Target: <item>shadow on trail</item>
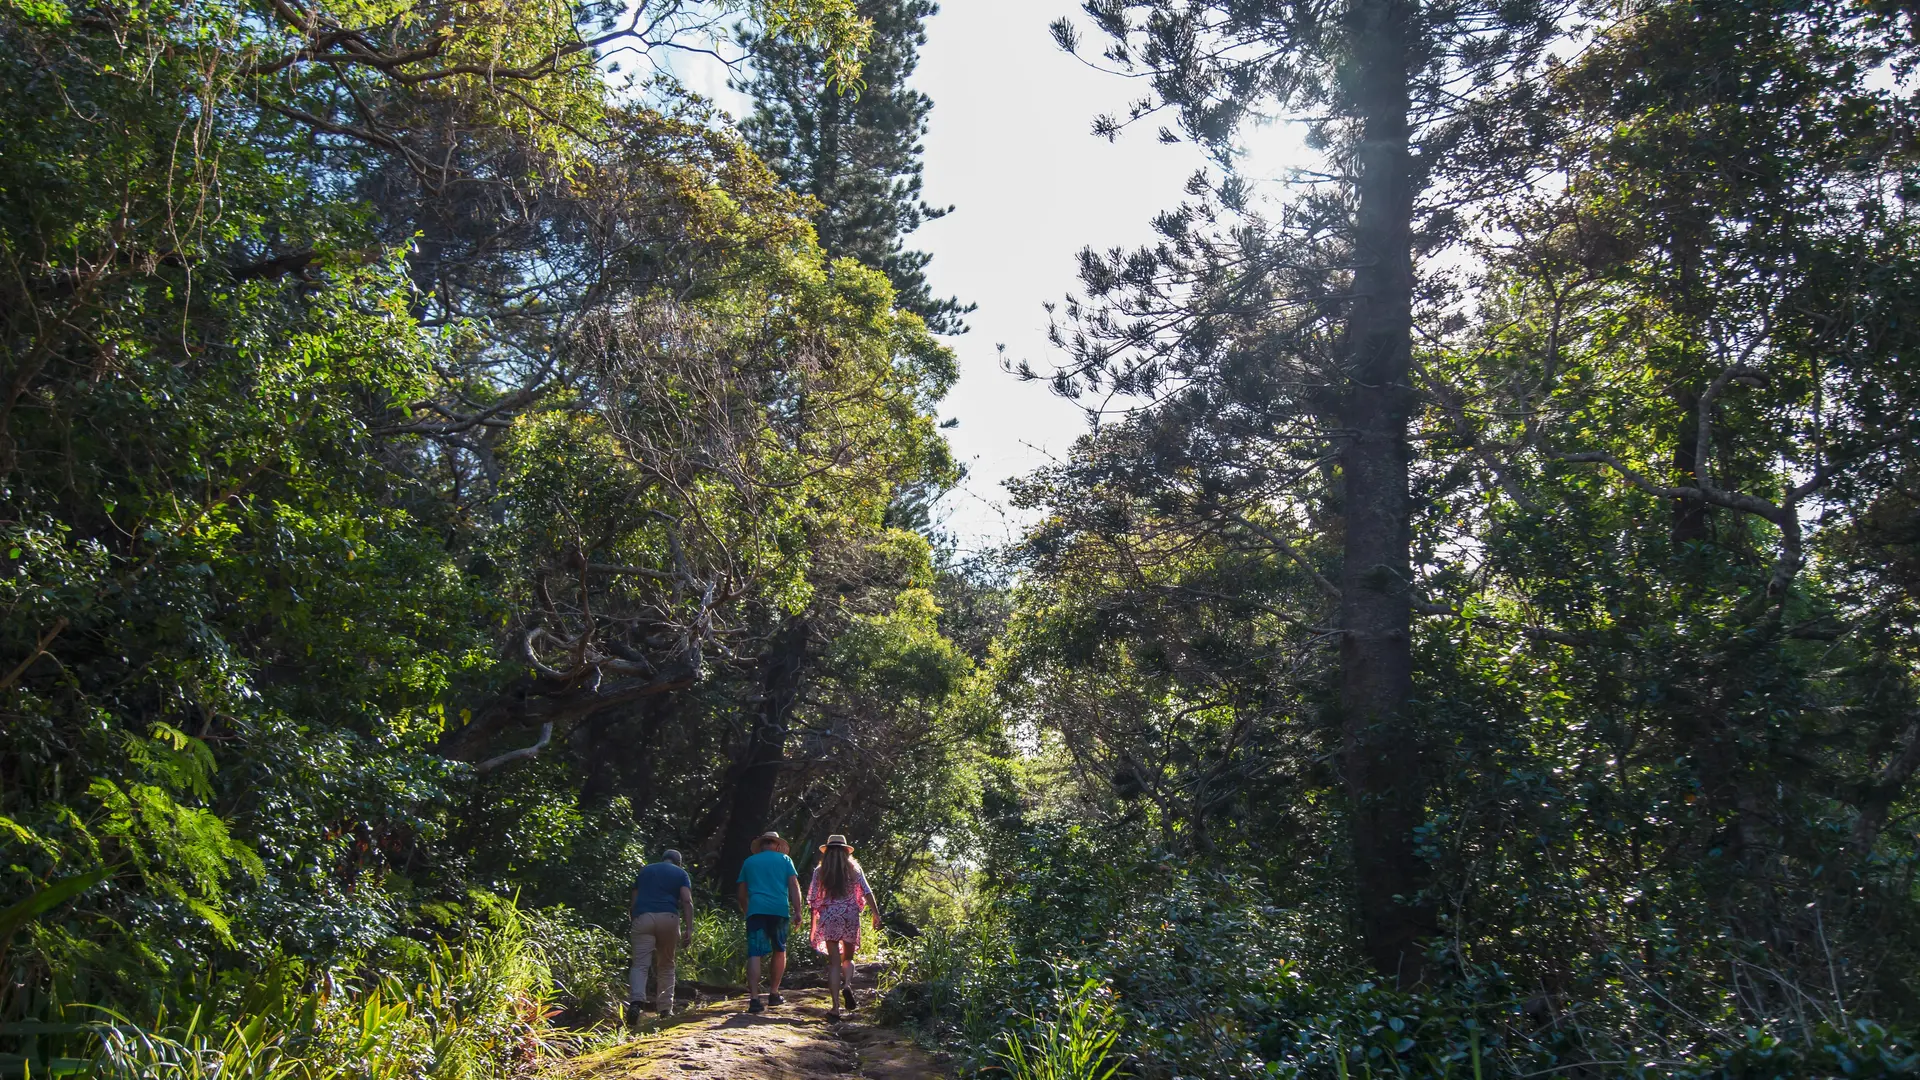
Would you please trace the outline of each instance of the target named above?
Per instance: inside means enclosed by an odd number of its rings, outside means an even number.
[[[905,1033],[872,1024],[868,1010],[854,1010],[839,1021],[829,1020],[829,1002],[823,990],[788,990],[785,1003],[758,1014],[744,1012],[745,999],[737,997],[688,1009],[669,1018],[651,1019],[620,1045],[578,1056],[557,1072],[565,1080],[684,1080],[691,1077],[744,1080],[948,1080],[949,1073]]]
[[[772,1024],[777,1025],[808,1026],[810,1022],[804,1019],[774,1014],[753,1014],[741,1012],[736,1013],[714,1026],[721,1029],[747,1027]]]

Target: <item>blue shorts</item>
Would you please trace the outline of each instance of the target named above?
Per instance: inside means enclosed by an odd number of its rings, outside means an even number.
[[[747,957],[752,958],[786,952],[790,919],[784,916],[754,914],[746,917]]]

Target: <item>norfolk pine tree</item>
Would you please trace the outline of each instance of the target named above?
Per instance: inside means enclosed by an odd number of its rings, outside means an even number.
[[[929,206],[922,198],[922,139],[933,101],[908,85],[926,39],[924,21],[939,11],[931,0],[862,0],[857,13],[872,22],[868,50],[861,57],[861,82],[852,86],[834,80],[828,52],[810,43],[763,34],[748,37],[753,73],[736,87],[752,97],[756,110],[740,124],[748,143],[794,191],[816,198],[821,204],[814,221],[821,245],[831,256],[852,258],[885,272],[895,287],[898,306],[921,316],[935,333],[963,333],[963,317],[974,305],[932,295],[924,273],[931,255],[906,248],[904,239],[923,223],[943,216],[953,209]]]
[[[1268,339],[1311,374],[1298,400],[1323,454],[1337,464],[1339,571],[1327,592],[1338,592],[1340,764],[1347,791],[1353,882],[1366,954],[1379,973],[1410,986],[1429,981],[1424,945],[1439,927],[1415,833],[1425,821],[1425,776],[1431,771],[1414,716],[1413,591],[1409,424],[1417,401],[1411,383],[1417,255],[1444,242],[1446,219],[1422,210],[1422,197],[1437,187],[1445,161],[1454,186],[1472,186],[1476,168],[1502,168],[1499,153],[1446,160],[1489,127],[1481,113],[1503,95],[1526,101],[1521,78],[1556,32],[1555,5],[1547,3],[1422,3],[1415,0],[1354,0],[1325,8],[1277,0],[1128,0],[1086,4],[1086,11],[1111,42],[1103,60],[1149,82],[1154,93],[1134,106],[1128,121],[1103,118],[1095,128],[1109,134],[1164,109],[1175,111],[1185,134],[1211,151],[1225,174],[1220,200],[1234,210],[1244,189],[1234,174],[1236,136],[1250,124],[1274,115],[1305,120],[1331,163],[1326,183],[1295,186],[1292,228],[1274,237],[1275,249],[1214,277],[1247,276],[1154,329],[1135,316],[1169,300],[1168,279],[1200,280],[1209,246],[1174,214],[1161,223],[1171,242],[1133,256],[1086,256],[1088,286],[1108,307],[1078,310],[1081,328],[1070,365],[1055,383],[1069,391],[1107,383],[1143,396],[1209,376],[1191,364],[1211,350],[1182,337],[1216,332],[1209,316],[1239,316],[1252,292],[1308,312]],[[1054,28],[1062,47],[1077,48],[1077,32],[1064,20]],[[1283,294],[1306,280],[1313,296]]]
[[[932,297],[924,273],[930,254],[906,249],[904,236],[952,209],[931,207],[922,200],[921,144],[933,101],[907,84],[926,38],[923,21],[939,10],[931,0],[865,0],[856,10],[871,25],[857,84],[839,79],[826,49],[786,36],[745,32],[752,72],[735,87],[751,96],[755,111],[739,125],[748,144],[789,189],[817,200],[812,221],[821,245],[831,258],[850,258],[884,273],[894,287],[898,308],[920,316],[935,333],[960,333],[971,305]],[[761,701],[749,714],[747,739],[731,772],[725,823],[715,872],[720,883],[730,883],[752,842],[773,820],[796,707],[843,618],[811,610],[773,616],[767,653],[761,657]]]

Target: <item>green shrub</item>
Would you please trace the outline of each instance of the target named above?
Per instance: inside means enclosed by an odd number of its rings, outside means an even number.
[[[1029,832],[1022,851],[982,877],[1000,884],[968,923],[894,945],[882,1016],[912,1024],[955,1050],[965,1067],[1027,1078],[1096,1076],[1110,1064],[1141,1080],[1187,1077],[1346,1080],[1403,1077],[1509,1080],[1566,1075],[1703,1080],[1786,1080],[1791,1077],[1920,1076],[1920,1056],[1906,1034],[1871,1022],[1818,1015],[1748,1019],[1733,994],[1722,990],[1718,1012],[1683,1009],[1617,959],[1570,982],[1585,994],[1546,995],[1493,966],[1468,966],[1436,956],[1448,979],[1431,990],[1411,994],[1379,985],[1337,949],[1340,923],[1274,903],[1256,879],[1176,860],[1080,829]],[[1710,973],[1688,991],[1688,1001],[1713,1000]]]
[[[0,1038],[13,1044],[0,1060],[0,1070],[41,1076],[58,1073],[108,1080],[489,1080],[520,1072],[557,1048],[550,1021],[556,1010],[554,978],[525,918],[510,903],[487,906],[487,920],[456,940],[440,940],[420,949],[383,949],[377,974],[357,979],[348,968],[312,971],[298,961],[277,957],[257,977],[241,986],[189,981],[170,988],[164,996],[174,1001],[137,1020],[79,1003],[50,1003],[42,1019],[0,1025]],[[183,1009],[177,1002],[202,1002]]]
[[[1860,1078],[1920,1077],[1920,1049],[1913,1039],[1898,1035],[1866,1019],[1843,1025],[1822,1024],[1810,1039],[1786,1040],[1756,1028],[1747,1028],[1740,1042],[1714,1050],[1704,1063],[1677,1071],[1675,1076],[1684,1080],[1788,1080],[1799,1077],[1825,1076]]]
[[[531,937],[537,941],[551,978],[556,1001],[571,1014],[573,1022],[593,1022],[617,1019],[619,1006],[625,999],[631,946],[624,936],[587,922],[580,913],[569,907],[553,906],[529,912],[525,915]]]
[[[690,945],[681,951],[677,960],[677,978],[682,981],[694,981],[719,985],[740,985],[745,979],[745,939],[742,921],[738,914],[728,910],[709,908],[697,912],[693,939]]]

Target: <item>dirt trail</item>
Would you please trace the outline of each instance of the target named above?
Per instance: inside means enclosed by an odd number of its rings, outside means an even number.
[[[575,1059],[565,1073],[573,1080],[845,1080],[850,1076],[878,1080],[947,1080],[951,1073],[899,1031],[873,1025],[865,1008],[836,1023],[827,1020],[828,1002],[825,990],[786,991],[786,1003],[760,1014],[747,1014],[742,999],[691,1007],[667,1021],[651,1020],[632,1041]]]

